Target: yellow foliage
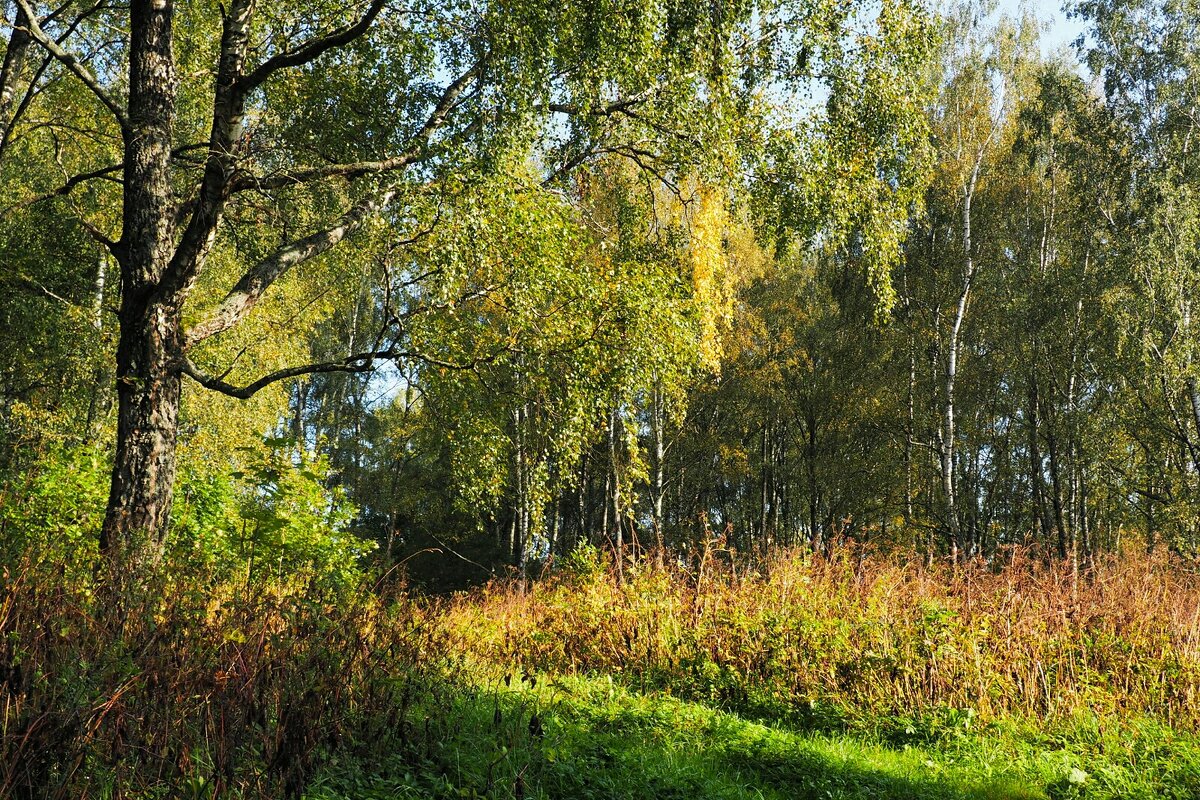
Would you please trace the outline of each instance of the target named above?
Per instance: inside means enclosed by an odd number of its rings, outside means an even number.
[[[701,364],[714,373],[719,373],[723,351],[723,340],[733,309],[734,292],[724,240],[727,221],[727,212],[723,198],[717,190],[705,186],[697,193],[695,213],[692,220],[689,256],[695,301],[700,317],[700,342],[699,352]]]
[[[700,326],[699,356],[701,365],[714,374],[719,374],[729,343],[730,327],[734,316],[739,289],[746,283],[762,275],[769,262],[769,258],[757,241],[752,228],[729,214],[724,193],[711,187],[701,187],[695,194],[687,258],[691,271],[693,298],[698,314]]]

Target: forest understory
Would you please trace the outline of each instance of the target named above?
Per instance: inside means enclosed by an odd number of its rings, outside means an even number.
[[[412,593],[392,571],[369,585],[332,587],[298,576],[284,582],[203,582],[182,575],[123,599],[121,617],[65,564],[30,558],[5,574],[0,610],[3,639],[0,794],[7,797],[611,798],[906,797],[953,798],[1192,798],[1200,791],[1200,614],[1200,577],[1188,563],[1134,555],[1104,559],[1075,582],[1062,566],[1017,555],[1002,570],[980,563],[933,569],[846,549],[827,559],[789,550],[739,564],[715,550],[691,568],[650,558],[617,569],[596,550],[581,550],[553,574],[531,583],[505,580],[446,598]]]

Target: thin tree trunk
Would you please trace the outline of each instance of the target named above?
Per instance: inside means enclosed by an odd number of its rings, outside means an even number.
[[[618,469],[618,458],[617,435],[618,411],[614,409],[610,412],[609,429],[609,442],[612,478],[611,495],[612,514],[614,527],[613,544],[618,579],[623,581],[624,543],[624,534],[622,520],[621,497],[620,483]]]
[[[951,562],[957,563],[959,556],[959,544],[960,534],[954,470],[956,437],[955,396],[962,328],[968,308],[976,270],[973,250],[972,225],[972,205],[987,150],[998,129],[994,123],[986,140],[975,154],[971,172],[964,180],[961,228],[964,258],[962,280],[948,342],[944,386],[943,430],[940,455],[944,503]]]
[[[1043,482],[1043,457],[1040,450],[1039,409],[1038,383],[1035,375],[1031,374],[1029,379],[1028,400],[1028,444],[1033,525],[1033,540],[1040,543],[1046,532],[1043,525],[1045,510]]]
[[[608,428],[609,457],[606,465],[603,497],[601,499],[602,512],[601,533],[601,540],[606,545],[612,541],[609,520],[611,504],[610,500],[613,490],[615,463],[612,453],[614,447],[612,443],[612,421],[610,417]]]
[[[766,541],[767,533],[767,523],[769,511],[769,464],[770,456],[769,433],[769,423],[764,421],[761,432],[760,441],[760,483],[758,541],[762,542]],[[753,547],[753,542],[748,543]]]
[[[98,364],[93,372],[92,383],[84,429],[84,437],[86,441],[92,438],[102,408],[106,406],[104,399],[108,386],[108,370],[106,365]],[[108,255],[103,252],[97,260],[97,273],[93,289],[92,325],[98,335],[103,333],[104,314],[104,301],[107,277]]]
[[[522,579],[525,577],[526,551],[528,532],[528,496],[526,458],[524,435],[525,421],[524,407],[519,407],[513,411],[515,444],[515,493],[513,514],[515,523],[511,555]]]
[[[1059,557],[1065,559],[1068,555],[1068,533],[1064,517],[1062,485],[1058,453],[1058,438],[1052,427],[1047,434],[1047,439],[1051,485],[1051,498],[1057,535]]]
[[[661,388],[656,386],[652,393],[651,416],[653,443],[652,505],[651,522],[656,540],[656,545],[661,552],[663,545],[663,510],[665,490],[665,426],[664,399]]]
[[[1200,388],[1194,378],[1189,378],[1186,383],[1186,387],[1192,413],[1192,420],[1199,436],[1200,434]],[[1195,454],[1193,450],[1193,466],[1200,474],[1200,459],[1195,458]]]
[[[295,403],[292,428],[292,435],[295,440],[298,453],[302,455],[305,453],[307,440],[305,418],[305,412],[307,405],[309,383],[305,380],[301,380],[296,383],[294,391]]]
[[[554,498],[551,503],[551,516],[549,530],[547,552],[547,559],[552,560],[556,553],[556,550],[559,546],[559,540],[561,528],[562,504],[562,497],[561,493],[556,493]]]
[[[908,339],[908,351],[909,361],[904,456],[905,489],[904,502],[904,521],[906,530],[911,528],[913,520],[914,486],[914,471],[913,452],[915,433],[915,407],[916,365],[915,338],[911,321]]]
[[[810,547],[814,553],[823,553],[825,545],[822,534],[821,523],[819,519],[819,494],[816,465],[817,438],[816,421],[815,416],[810,412],[806,418],[808,439],[806,451],[809,504],[809,531]]]
[[[581,542],[590,541],[592,534],[587,504],[588,471],[589,459],[588,454],[585,450],[581,459],[578,492],[578,523],[577,534],[572,547],[578,547]]]

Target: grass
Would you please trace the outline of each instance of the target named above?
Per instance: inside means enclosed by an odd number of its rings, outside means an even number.
[[[309,795],[316,800],[406,797],[593,798],[597,800],[683,798],[921,798],[951,800],[1046,798],[1193,798],[1200,795],[1200,743],[1147,720],[1103,726],[1097,719],[1079,719],[1074,727],[1048,732],[1007,720],[975,728],[925,730],[925,744],[896,744],[876,733],[799,731],[783,725],[752,721],[693,702],[630,691],[608,678],[558,678],[529,681],[516,678],[511,685],[461,691],[438,732],[439,741],[428,761],[416,769],[405,763],[399,776],[355,776],[350,783],[333,775]]]
[[[747,568],[718,553],[696,564],[628,564],[623,581],[587,552],[554,576],[527,586],[502,582],[448,600],[414,597],[400,588],[324,586],[315,574],[260,584],[165,571],[159,584],[129,600],[118,622],[81,576],[44,560],[0,573],[0,796],[19,798],[312,798],[318,800],[473,798],[947,798],[1200,798],[1200,742],[1194,698],[1200,683],[1200,580],[1181,562],[1133,556],[1100,564],[1076,586],[1060,566],[1015,558],[1000,570],[985,565],[928,571],[897,558],[870,558],[847,551],[827,561],[782,552]]]
[[[940,714],[955,708],[984,720],[1003,717],[1058,720],[1089,713],[1120,717],[1153,716],[1183,730],[1200,730],[1200,579],[1186,563],[1132,556],[1100,562],[1088,578],[1075,584],[1066,566],[1015,556],[1002,568],[985,564],[928,570],[900,556],[870,557],[846,549],[826,561],[784,551],[746,568],[714,556],[692,566],[644,564],[621,579],[593,564],[560,573],[525,590],[503,583],[459,598],[443,611],[444,624],[457,649],[492,665],[522,664],[558,674],[611,674],[640,689],[661,690],[753,716],[785,717],[805,727],[842,725],[846,714],[891,718]]]

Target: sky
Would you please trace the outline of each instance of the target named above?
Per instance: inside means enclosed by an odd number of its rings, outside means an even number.
[[[1082,21],[1075,19],[1068,19],[1061,9],[1061,1],[1055,0],[1038,2],[1034,0],[1000,0],[999,11],[1013,17],[1019,16],[1024,8],[1032,10],[1036,16],[1049,26],[1042,32],[1042,48],[1044,53],[1049,54],[1071,45],[1084,29]]]

